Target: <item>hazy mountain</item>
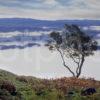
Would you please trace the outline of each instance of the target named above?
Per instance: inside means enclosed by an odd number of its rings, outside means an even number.
[[[85,26],[85,27],[94,26],[99,26],[100,24],[100,20],[50,20],[52,21],[48,20],[38,20],[34,19],[22,18],[1,18],[0,21],[0,32],[7,32],[16,31],[20,31],[22,32],[26,30],[31,31],[42,31],[40,30],[44,31],[48,31],[52,29],[61,29],[64,25],[65,24],[74,24],[78,25],[82,27]]]

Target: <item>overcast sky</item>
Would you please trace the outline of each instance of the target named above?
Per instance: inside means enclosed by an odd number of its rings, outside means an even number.
[[[80,19],[78,18],[85,19],[100,19],[100,0],[0,0],[0,17],[2,18],[7,17],[5,18],[10,17],[19,17],[39,19],[52,19],[50,20],[55,19]]]

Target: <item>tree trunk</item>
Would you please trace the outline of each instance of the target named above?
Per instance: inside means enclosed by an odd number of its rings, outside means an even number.
[[[84,55],[82,55],[82,58],[81,63],[80,63],[78,72],[76,76],[78,78],[80,76],[82,69],[83,64],[85,60],[84,57]]]

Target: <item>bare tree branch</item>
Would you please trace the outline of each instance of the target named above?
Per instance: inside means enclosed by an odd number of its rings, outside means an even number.
[[[61,51],[57,48],[57,49],[61,56],[63,63],[64,66],[71,72],[74,77],[75,77],[75,73],[67,66],[65,62],[64,57]]]

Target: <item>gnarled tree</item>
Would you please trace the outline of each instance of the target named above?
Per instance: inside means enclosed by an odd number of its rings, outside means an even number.
[[[63,64],[69,71],[73,76],[78,78],[80,76],[82,69],[83,64],[85,60],[85,57],[92,55],[93,55],[95,50],[97,50],[97,42],[90,36],[82,31],[81,30],[78,26],[74,25],[65,25],[65,27],[63,31],[61,32],[54,32],[50,33],[50,35],[51,41],[48,42],[46,46],[48,46],[49,50],[56,50],[60,53],[63,63]],[[71,58],[72,61],[77,65],[74,72],[73,70],[72,70],[70,66],[67,65],[65,59],[67,58]]]

